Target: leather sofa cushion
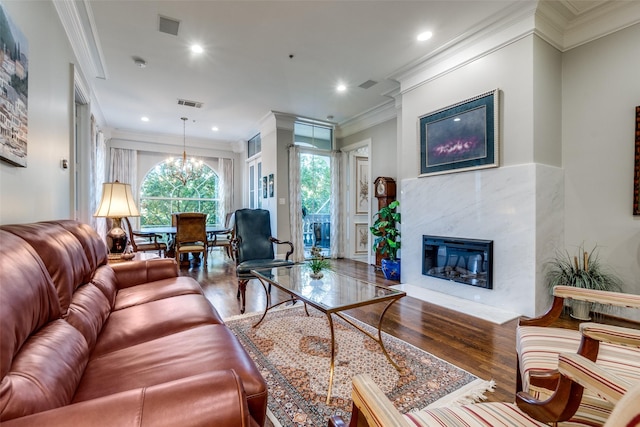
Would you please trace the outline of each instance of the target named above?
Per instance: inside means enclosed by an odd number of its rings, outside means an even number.
[[[207,300],[201,294],[195,295],[184,295],[153,301],[112,312],[101,334],[97,344],[90,358],[93,359],[123,348],[149,341],[190,328],[208,324],[217,324],[222,323],[217,317],[212,315],[212,309]]]
[[[122,289],[117,293],[114,305],[114,310],[118,310],[136,305],[175,296],[191,294],[201,294],[202,292],[200,285],[189,277],[173,277]]]
[[[63,426],[102,427],[108,426],[127,427],[191,427],[214,426],[258,427],[257,423],[249,416],[241,380],[232,370],[210,372],[149,387],[130,390],[96,399],[78,403],[29,416],[18,418],[2,423],[3,427]]]
[[[94,348],[98,337],[103,327],[111,312],[111,304],[101,290],[93,284],[89,283],[77,289],[72,298],[65,320],[81,332],[85,339],[90,351]]]
[[[266,412],[267,388],[256,366],[233,333],[224,325],[204,325],[118,350],[90,360],[74,397],[74,402],[79,402],[127,390],[153,385],[215,370],[233,369],[241,378],[247,397],[249,408],[253,418],[262,426]]]
[[[2,380],[0,387],[0,406],[2,410],[0,421],[3,421],[66,405],[70,403],[88,361],[88,349],[85,341],[80,332],[64,320],[60,319],[49,323],[28,339],[15,357],[11,366],[11,370]]]
[[[41,262],[34,250],[18,237],[4,230],[0,230],[0,269],[2,273],[0,288],[0,374],[2,379],[10,372],[14,358],[30,335],[44,326],[50,321],[60,318],[60,307],[53,283],[45,267]]]

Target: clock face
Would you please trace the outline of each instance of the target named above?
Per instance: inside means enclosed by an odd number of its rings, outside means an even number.
[[[386,187],[384,182],[380,181],[377,186],[376,188],[377,194],[381,195],[385,193]]]

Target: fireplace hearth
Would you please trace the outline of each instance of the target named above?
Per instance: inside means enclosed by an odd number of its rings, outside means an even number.
[[[492,261],[493,249],[493,241],[489,240],[469,239],[450,237],[423,235],[423,245],[422,274],[437,278],[488,289],[492,289],[493,269]]]

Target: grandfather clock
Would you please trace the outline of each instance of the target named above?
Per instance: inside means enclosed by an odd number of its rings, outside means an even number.
[[[374,186],[375,196],[378,200],[378,211],[382,208],[387,206],[396,199],[396,183],[394,179],[389,177],[378,177],[374,182]],[[375,265],[377,266],[381,266],[382,255],[376,250]]]

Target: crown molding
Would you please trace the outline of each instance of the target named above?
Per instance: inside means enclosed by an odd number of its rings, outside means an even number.
[[[110,138],[115,140],[130,141],[141,143],[151,143],[166,146],[180,147],[182,152],[183,140],[183,135],[176,135],[158,134],[137,132],[119,129],[109,129]],[[186,142],[187,148],[212,150],[219,151],[234,151],[237,144],[237,141],[220,141],[191,137],[187,137]]]
[[[96,29],[93,13],[89,1],[85,0],[73,1],[68,1],[54,0],[53,3],[82,71],[85,76],[107,79],[108,75],[98,35]]]
[[[335,138],[343,138],[385,122],[397,118],[397,110],[398,106],[396,100],[390,98],[390,100],[378,106],[368,110],[360,114],[340,123],[335,130]],[[397,89],[396,92],[400,93]]]

